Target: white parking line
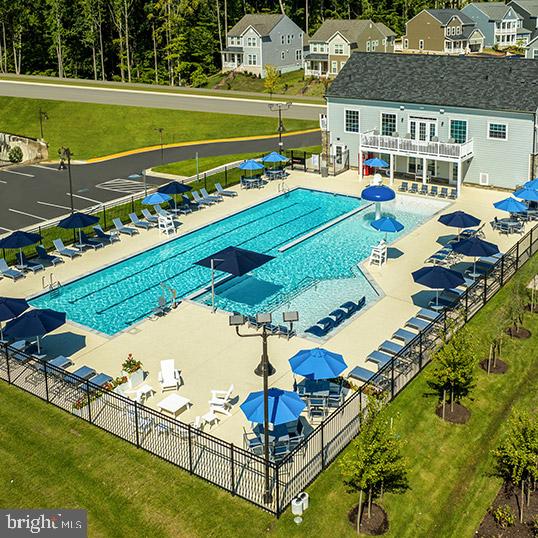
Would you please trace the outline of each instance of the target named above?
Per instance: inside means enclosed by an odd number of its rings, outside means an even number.
[[[39,216],[28,213],[18,210],[10,208],[8,210],[12,212],[20,214],[34,218],[38,220],[45,221],[48,219]]]
[[[71,210],[71,208],[66,206],[46,202],[38,201],[37,200],[37,204],[53,207],[67,210]]]
[[[0,230],[3,230],[7,232],[11,232],[14,230],[3,227],[0,227]]]
[[[105,202],[82,196],[75,194],[71,195],[76,198],[79,198],[88,201],[98,204],[101,204]],[[70,193],[66,193],[67,196],[70,196]]]
[[[33,178],[35,177],[35,175],[19,172],[14,171],[10,170],[4,170],[1,172],[5,173],[9,173],[23,176]]]
[[[57,167],[50,167],[42,165],[38,165],[37,164],[33,165],[28,165],[31,167],[43,169],[50,171],[59,171]]]
[[[0,183],[5,184],[9,183],[8,182],[3,180],[0,180]]]

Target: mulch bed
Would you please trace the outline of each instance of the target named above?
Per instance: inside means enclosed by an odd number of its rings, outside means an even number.
[[[503,361],[498,358],[495,362],[491,361],[489,373],[496,374],[505,374],[509,366]],[[483,359],[479,364],[482,369],[487,372],[488,370],[488,359]]]
[[[464,424],[470,419],[471,413],[469,409],[462,405],[458,403],[454,403],[453,407],[453,411],[451,411],[451,406],[447,403],[445,406],[445,421],[458,424]],[[442,404],[439,404],[436,409],[436,413],[441,419],[443,411]]]
[[[521,327],[520,328],[516,330],[515,327],[510,327],[505,330],[506,334],[513,338],[522,339],[526,339],[530,338],[531,334],[531,333],[528,329]]]
[[[500,490],[490,509],[482,521],[480,526],[476,534],[476,538],[533,538],[534,535],[532,530],[531,523],[533,517],[538,517],[538,493],[531,494],[530,505],[524,507],[524,524],[519,524],[519,505],[518,501],[519,489],[514,487],[511,483],[505,483]],[[492,514],[494,510],[500,506],[506,506],[510,506],[515,519],[514,525],[504,528],[497,524]]]
[[[376,536],[384,534],[387,532],[389,528],[388,517],[384,509],[380,506],[374,503],[373,502],[371,510],[371,517],[368,519],[366,503],[363,506],[363,513],[361,523],[361,534],[373,535]],[[356,505],[348,514],[349,523],[356,529],[357,525],[357,521],[358,505]]]

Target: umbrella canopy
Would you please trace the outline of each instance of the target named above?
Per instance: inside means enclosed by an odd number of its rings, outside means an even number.
[[[237,276],[242,276],[273,259],[275,257],[232,246],[226,248],[194,263],[197,265],[228,273]]]
[[[439,217],[438,221],[445,225],[450,227],[461,228],[465,228],[474,227],[479,225],[481,221],[477,218],[463,211],[455,211],[455,212],[443,215]]]
[[[246,160],[239,165],[239,169],[247,171],[253,171],[260,170],[264,168],[264,165],[252,159],[248,159],[250,160]]]
[[[364,161],[364,165],[371,167],[381,168],[385,168],[389,166],[387,162],[380,158],[371,158]]]
[[[413,272],[412,275],[414,281],[431,289],[452,289],[465,283],[463,276],[459,272],[439,266],[428,266]]]
[[[521,189],[519,189],[513,193],[513,196],[520,199],[528,201],[538,201],[538,191],[534,188],[529,188],[525,187]]]
[[[362,191],[361,196],[364,200],[376,202],[383,202],[392,200],[396,197],[394,190],[393,190],[387,186],[381,185],[376,185],[367,187]]]
[[[260,160],[264,163],[279,163],[288,161],[288,159],[284,156],[274,151],[266,155]]]
[[[183,194],[193,189],[192,187],[176,181],[173,181],[169,183],[158,188],[158,193],[163,193],[168,195],[172,195]]]
[[[287,423],[298,419],[299,416],[306,406],[305,402],[294,392],[284,390],[276,388],[269,388],[268,393],[269,423],[275,425]],[[250,394],[240,407],[249,421],[257,423],[264,423],[264,396],[263,391],[258,391]]]
[[[371,222],[371,226],[375,229],[382,232],[386,232],[395,233],[400,231],[404,229],[403,225],[395,219],[391,217],[383,217],[375,221]]]
[[[15,318],[27,310],[29,306],[26,300],[17,298],[5,297],[0,297],[0,321],[4,321],[9,320]]]
[[[155,192],[145,197],[142,201],[143,204],[148,205],[156,205],[167,202],[171,199],[170,195],[163,192]]]
[[[524,187],[528,189],[538,189],[538,178],[536,178],[529,181],[524,184]]]
[[[527,206],[523,203],[511,197],[509,197],[493,204],[495,208],[504,211],[511,213],[515,213],[524,212],[527,210]]]
[[[289,360],[292,371],[297,374],[314,380],[329,379],[336,377],[344,371],[347,366],[342,355],[328,351],[322,348],[316,348],[300,351]]]
[[[481,257],[485,257],[492,256],[499,253],[499,248],[494,244],[483,240],[477,237],[471,237],[471,238],[462,240],[457,242],[452,245],[454,251],[468,256]]]
[[[86,214],[84,213],[76,212],[58,222],[58,226],[67,229],[77,229],[84,228],[90,226],[99,222],[99,218],[95,216]]]
[[[40,241],[42,238],[40,234],[21,231],[15,231],[8,236],[0,240],[0,248],[12,249],[21,248],[34,244]]]

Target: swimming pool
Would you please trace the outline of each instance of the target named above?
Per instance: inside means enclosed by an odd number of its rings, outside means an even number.
[[[355,197],[298,188],[113,265],[64,285],[58,294],[46,293],[30,301],[32,305],[66,312],[68,319],[109,335],[115,334],[150,316],[164,288],[176,290],[178,300],[189,296],[209,286],[211,271],[193,263],[231,245],[274,255],[275,259],[244,277],[231,278],[216,287],[216,306],[220,309],[250,314],[267,311],[278,313],[290,309],[300,311],[301,319],[298,330],[307,327],[347,300],[356,300],[364,294],[370,302],[377,298],[377,293],[356,264],[369,256],[371,248],[382,236],[368,225],[373,217],[373,206]],[[405,196],[383,205],[383,212],[395,215],[406,227],[403,233],[422,223],[447,204],[437,201],[413,198]],[[340,217],[341,221],[283,251],[278,250]],[[212,301],[208,292],[199,295],[195,300],[208,305]],[[360,208],[364,209],[346,218],[347,214]],[[394,240],[402,234],[394,234],[389,240]]]

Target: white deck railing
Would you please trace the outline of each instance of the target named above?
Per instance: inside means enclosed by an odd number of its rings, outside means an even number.
[[[365,150],[371,150],[379,152],[393,152],[408,155],[413,155],[425,157],[439,157],[451,159],[467,159],[473,155],[473,143],[472,139],[462,144],[445,142],[421,141],[405,138],[390,136],[378,135],[371,133],[361,133],[361,148]]]

